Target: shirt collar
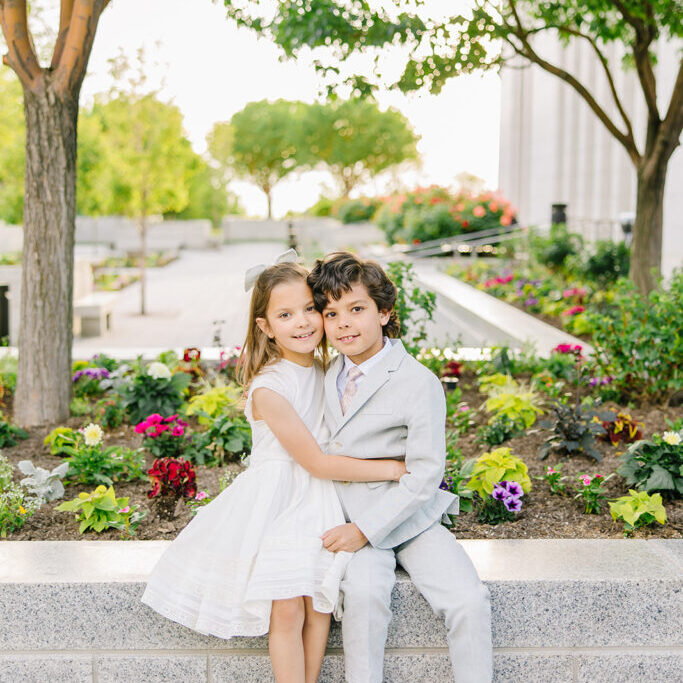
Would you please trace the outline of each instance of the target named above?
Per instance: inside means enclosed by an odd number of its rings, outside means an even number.
[[[388,337],[383,337],[384,344],[381,350],[377,353],[362,363],[357,365],[350,360],[348,356],[344,356],[344,372],[348,373],[351,367],[357,367],[365,375],[367,375],[371,368],[383,358],[391,349],[392,345]]]

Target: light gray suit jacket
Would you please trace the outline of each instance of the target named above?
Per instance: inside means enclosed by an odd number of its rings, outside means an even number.
[[[405,459],[408,472],[399,482],[336,483],[336,488],[349,521],[356,523],[372,545],[384,549],[392,548],[418,535],[447,513],[458,514],[458,497],[439,488],[445,469],[445,431],[446,407],[443,389],[437,377],[406,352],[401,340],[391,340],[393,348],[364,378],[346,414],[342,415],[336,382],[344,357],[340,355],[333,361],[325,376],[325,418],[331,434],[327,452],[361,458],[386,458]]]

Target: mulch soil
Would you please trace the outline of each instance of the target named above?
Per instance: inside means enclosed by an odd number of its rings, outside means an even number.
[[[625,445],[615,448],[607,442],[599,442],[598,449],[604,458],[599,463],[586,456],[567,458],[551,455],[544,461],[539,461],[536,453],[548,434],[544,430],[531,429],[524,435],[503,443],[526,462],[533,483],[531,491],[523,497],[523,508],[514,521],[493,526],[477,523],[475,512],[463,513],[458,516],[453,530],[458,537],[466,539],[539,538],[623,538],[623,524],[612,521],[606,503],[600,514],[584,514],[581,502],[570,496],[551,495],[547,483],[533,479],[544,474],[547,466],[561,463],[569,490],[577,489],[577,475],[581,473],[609,475],[620,465],[619,456],[625,449]],[[9,534],[7,540],[119,540],[120,532],[116,530],[80,535],[73,514],[54,510],[62,501],[44,504],[20,530]],[[177,505],[175,519],[166,522],[158,517],[154,501],[146,497],[150,486],[147,481],[115,483],[116,497],[129,496],[131,504],[136,504],[149,513],[139,525],[135,538],[140,540],[173,539],[191,519],[190,509],[182,501]],[[30,459],[36,466],[51,469],[63,461],[59,456],[51,456],[42,442],[45,436],[60,423],[29,429],[29,438],[1,451],[15,467],[20,460]],[[683,538],[683,500],[664,500],[668,523],[637,530],[632,538]],[[628,411],[636,419],[644,423],[645,438],[667,430],[666,419],[672,420],[681,415],[681,409],[666,406],[646,405]],[[244,467],[239,463],[230,463],[222,467],[196,466],[198,490],[204,490],[212,497],[219,493],[219,479],[229,472],[240,472]],[[467,457],[477,457],[490,448],[475,442],[477,427],[486,423],[488,416],[481,411],[475,411],[476,425],[458,439],[457,445]],[[124,445],[134,448],[141,446],[142,438],[126,425],[105,433],[105,445]],[[485,399],[477,389],[474,376],[466,371],[460,382],[464,401],[478,409]],[[622,478],[616,475],[604,484],[609,499],[626,494],[627,488]],[[83,491],[91,491],[95,486],[67,485],[64,500],[70,500]],[[88,423],[88,417],[72,417],[65,425],[76,428]],[[15,478],[18,482],[24,476],[15,469]],[[153,458],[147,453],[147,465],[151,466]]]

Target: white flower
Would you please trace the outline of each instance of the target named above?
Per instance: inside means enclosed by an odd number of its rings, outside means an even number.
[[[676,432],[670,431],[665,431],[662,436],[662,440],[666,443],[670,445],[680,445],[682,440],[680,434]]]
[[[153,362],[148,366],[147,371],[148,375],[156,379],[171,379],[171,372],[166,365],[160,362]]]
[[[86,445],[89,446],[96,446],[100,444],[102,440],[103,435],[103,431],[100,426],[93,423],[89,423],[82,431]]]

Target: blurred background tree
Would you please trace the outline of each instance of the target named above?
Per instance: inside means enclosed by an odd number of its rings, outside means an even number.
[[[311,165],[323,162],[339,184],[343,196],[347,197],[358,184],[371,178],[383,171],[404,161],[417,159],[417,138],[404,115],[394,109],[380,110],[375,101],[357,99],[349,99],[314,104],[307,107],[305,128],[306,134],[305,148]]]
[[[0,71],[0,220],[13,224],[22,224],[23,218],[24,175],[25,151],[25,130],[21,86],[15,78],[11,78],[9,72]]]
[[[683,123],[683,59],[679,59],[679,70],[668,101],[660,96],[664,88],[656,80],[656,40],[683,38],[681,0],[564,0],[560,2],[539,2],[535,0],[476,0],[472,3],[436,3],[423,0],[394,0],[390,2],[359,2],[355,0],[322,0],[315,3],[315,11],[304,11],[304,0],[279,0],[271,3],[243,0],[224,0],[229,17],[280,44],[288,58],[313,50],[314,63],[331,93],[339,90],[357,96],[367,95],[379,88],[397,88],[404,92],[423,90],[438,94],[448,79],[477,71],[498,70],[507,63],[517,67],[533,64],[567,83],[586,103],[609,132],[623,147],[637,172],[637,199],[631,256],[630,276],[644,295],[655,287],[661,267],[663,199],[668,163],[679,142]],[[549,39],[567,44],[582,43],[595,55],[607,89],[607,103],[601,103],[593,83],[593,70],[588,75],[543,58],[543,41]],[[612,54],[623,54],[622,64],[635,70],[648,113],[646,122],[632,121],[623,103],[630,97],[624,86],[619,93]],[[359,53],[370,57],[358,60]]]

